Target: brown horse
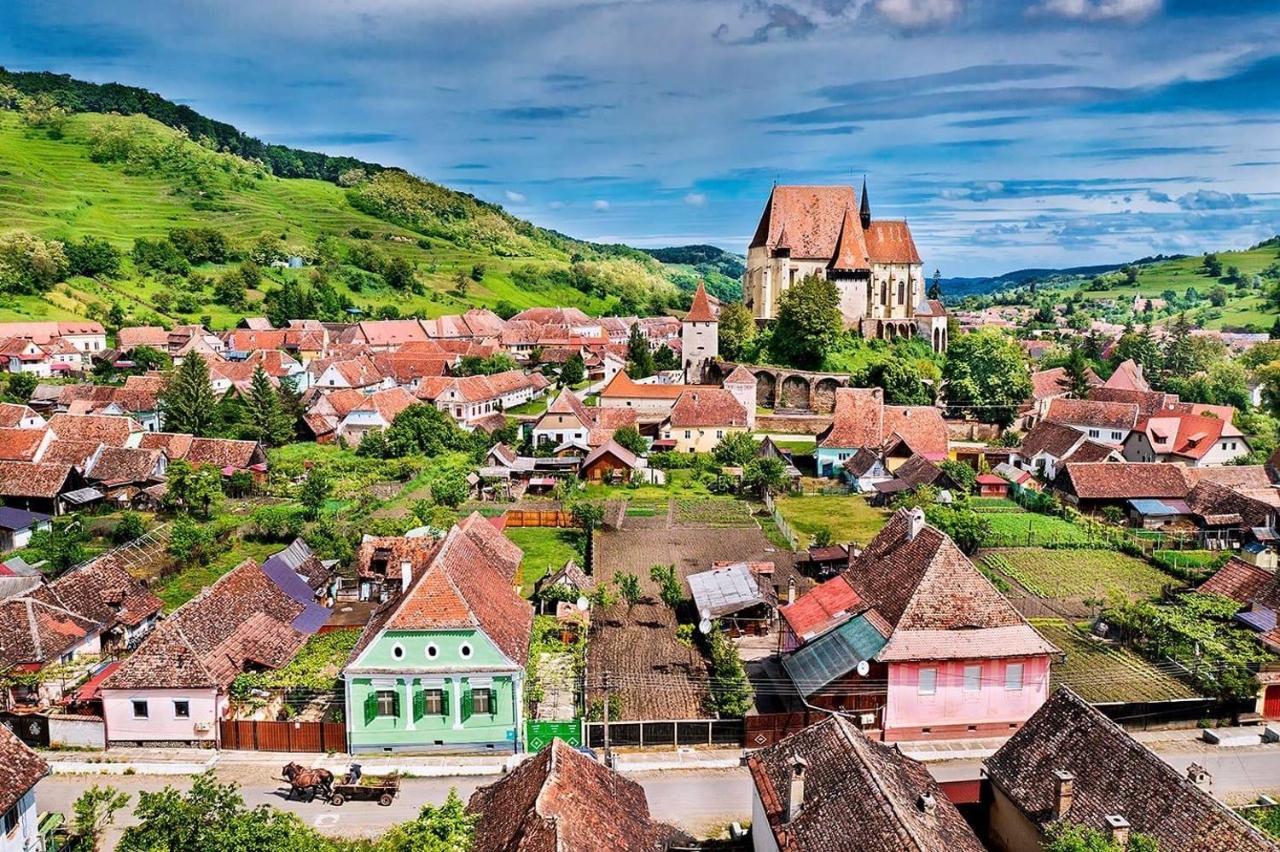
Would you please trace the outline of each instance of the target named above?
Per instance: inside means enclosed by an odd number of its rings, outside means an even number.
[[[323,794],[326,799],[330,796],[334,776],[330,771],[323,769],[309,769],[291,761],[283,769],[283,777],[290,785],[290,791],[287,798],[292,798],[296,793],[300,799],[305,792],[307,796],[306,801],[312,801],[318,792]]]

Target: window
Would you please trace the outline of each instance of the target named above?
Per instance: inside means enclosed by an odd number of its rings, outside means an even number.
[[[919,670],[918,693],[921,695],[932,695],[936,693],[936,686],[937,670],[934,668],[923,668]]]
[[[378,717],[396,717],[399,715],[398,710],[398,696],[396,692],[391,690],[381,690],[376,693],[377,713]]]
[[[439,647],[434,643],[428,643],[425,649],[425,654],[428,660],[433,660],[437,658],[439,654]]]
[[[401,644],[397,643],[392,647],[392,654],[394,658],[398,660],[403,658],[405,654],[405,649]]]
[[[1116,431],[1112,431],[1111,436],[1113,440],[1120,440],[1122,436],[1121,432]]]
[[[491,714],[495,711],[493,709],[492,690],[489,688],[477,688],[472,691],[472,709],[474,714]]]
[[[1005,688],[1009,691],[1018,691],[1022,689],[1023,685],[1023,664],[1011,664],[1007,666],[1005,676]]]
[[[716,438],[719,439],[723,439],[724,435],[724,434],[723,430],[717,430],[716,433]]]
[[[3,813],[3,831],[6,836],[13,835],[17,830],[19,823],[19,801]]]
[[[1096,429],[1088,429],[1088,436],[1092,438],[1096,438],[1100,436],[1100,431]]]
[[[473,650],[471,645],[464,642],[459,647],[459,655],[464,659],[468,659],[472,656]]]
[[[691,431],[686,429],[684,435],[685,439],[690,439],[691,437]]]
[[[967,665],[964,670],[964,692],[977,692],[981,690],[982,665]]]
[[[176,700],[173,702],[174,708],[174,714],[175,718],[185,719],[190,717],[190,712],[189,701],[185,700]]]
[[[144,700],[134,700],[132,702],[133,718],[145,719],[149,717],[148,702]]]
[[[444,692],[442,689],[428,689],[423,692],[424,710],[426,715],[445,715]]]

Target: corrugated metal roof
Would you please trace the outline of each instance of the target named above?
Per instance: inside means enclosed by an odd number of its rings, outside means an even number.
[[[689,575],[687,579],[699,614],[707,610],[713,618],[734,613],[763,602],[764,598],[754,574],[746,563],[738,563],[724,567]]]
[[[806,698],[838,678],[855,669],[861,661],[871,661],[888,641],[863,614],[851,619],[823,636],[809,643],[783,659],[783,666],[799,693]]]

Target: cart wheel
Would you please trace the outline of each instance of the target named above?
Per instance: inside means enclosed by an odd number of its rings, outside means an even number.
[[[392,805],[392,796],[388,793],[384,793],[378,798],[379,805],[386,807]]]
[[[330,801],[333,806],[340,806],[344,803],[345,799],[344,795],[340,793],[334,793],[331,797]]]

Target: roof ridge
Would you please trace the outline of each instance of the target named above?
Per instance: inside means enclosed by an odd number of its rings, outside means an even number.
[[[930,852],[931,847],[920,838],[901,812],[894,797],[889,794],[878,772],[874,771],[868,764],[868,759],[874,746],[869,740],[863,742],[849,730],[848,722],[838,716],[840,722],[839,727],[842,734],[853,750],[858,754],[860,766],[871,781],[877,796],[903,832],[919,852]]]
[[[38,627],[36,623],[32,605],[35,602],[30,598],[25,598],[26,609],[28,624],[34,647],[36,660],[41,660],[43,657],[43,649],[40,640]]]

